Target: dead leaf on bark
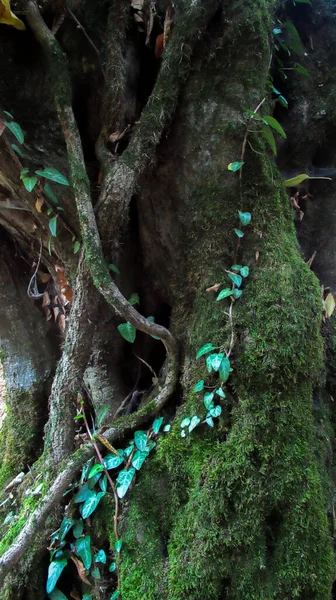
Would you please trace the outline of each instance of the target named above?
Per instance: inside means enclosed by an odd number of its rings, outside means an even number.
[[[330,318],[332,315],[335,309],[336,304],[335,301],[334,297],[332,293],[329,293],[324,301],[325,311],[328,318]]]
[[[49,273],[45,273],[45,272],[39,270],[38,273],[40,279],[42,283],[47,283],[49,281],[51,277]]]
[[[111,452],[118,456],[120,456],[120,455],[117,451],[108,441],[104,436],[100,434],[96,434],[96,439],[97,439]]]
[[[2,120],[0,120],[0,137],[6,128],[6,126]]]
[[[35,204],[35,208],[38,213],[40,213],[43,211],[41,210],[44,203],[44,201],[43,197],[38,197]]]
[[[65,331],[65,315],[63,314],[61,314],[59,318],[59,323],[62,330],[63,331]]]
[[[50,297],[48,293],[49,292],[44,292],[43,296],[42,307],[43,308],[44,308],[50,305]]]
[[[82,562],[77,558],[73,556],[71,556],[71,559],[74,563],[77,569],[78,574],[81,580],[85,583],[91,586],[91,584],[86,575],[86,570]]]
[[[213,292],[218,292],[218,291],[221,286],[220,282],[219,284],[215,284],[206,289],[207,294],[208,293]]]
[[[53,309],[54,319],[56,323],[57,319],[57,318],[59,314],[60,310],[58,307],[54,307]]]

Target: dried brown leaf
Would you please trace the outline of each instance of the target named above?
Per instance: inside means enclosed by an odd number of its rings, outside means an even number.
[[[104,436],[100,434],[96,434],[96,439],[97,439],[111,452],[118,456],[120,456],[120,455],[117,451],[108,441]]]
[[[55,323],[60,312],[60,309],[58,307],[54,307],[53,310],[53,312]]]
[[[70,558],[74,563],[77,569],[78,574],[81,580],[85,583],[91,586],[91,584],[86,575],[86,570],[83,564],[77,557],[71,556]]]
[[[258,250],[255,252],[255,258],[256,262],[258,262],[260,254]]]
[[[218,291],[221,286],[220,282],[219,284],[215,284],[212,286],[211,286],[205,290],[207,293],[214,292],[218,292]]]
[[[50,297],[48,293],[49,292],[44,292],[43,296],[42,307],[43,308],[44,308],[50,305]]]
[[[2,120],[0,120],[0,137],[6,128],[6,126]]]
[[[35,208],[38,213],[40,213],[43,211],[41,210],[44,203],[44,201],[43,197],[38,197],[35,204]]]
[[[38,274],[40,279],[42,283],[47,283],[50,279],[51,277],[49,273],[46,273],[40,270],[39,269]]]
[[[65,315],[63,314],[61,314],[59,318],[59,323],[62,330],[63,331],[65,331]]]

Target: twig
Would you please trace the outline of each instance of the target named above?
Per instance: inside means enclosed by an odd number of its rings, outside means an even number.
[[[98,49],[92,40],[87,33],[84,27],[83,26],[71,10],[71,9],[67,7],[66,9],[69,14],[73,20],[74,20],[78,27],[81,30],[91,46],[94,50],[97,55],[99,64],[103,77],[105,77],[105,75],[103,67],[101,62],[100,53]]]
[[[39,293],[38,290],[36,280],[37,271],[38,271],[40,265],[42,254],[43,245],[42,244],[42,238],[40,241],[40,251],[38,261],[36,265],[36,267],[27,289],[27,295],[31,298],[35,299],[43,297],[44,294]],[[34,291],[31,289],[33,285],[34,283]]]

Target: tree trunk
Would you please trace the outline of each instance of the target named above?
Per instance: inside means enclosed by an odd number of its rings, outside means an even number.
[[[24,158],[16,154],[13,127],[7,125],[1,136],[3,166],[0,189],[7,206],[0,204],[3,256],[0,274],[6,299],[0,296],[0,334],[9,408],[2,431],[0,580],[5,600],[43,598],[49,561],[48,549],[60,548],[52,560],[68,562],[56,585],[66,598],[92,599],[138,599],[329,600],[333,597],[335,516],[334,502],[335,380],[334,254],[331,240],[336,221],[333,205],[334,182],[300,177],[333,177],[335,170],[334,48],[336,11],[328,0],[278,2],[274,0],[143,2],[68,2],[66,7],[23,0],[12,6],[26,22],[26,33],[4,25],[4,54],[13,67],[4,66],[1,104],[25,130]],[[75,497],[83,464],[96,453],[96,463],[115,448],[126,448],[138,430],[145,430],[156,445],[140,472],[135,475],[125,500],[118,498],[117,471],[107,470],[113,490],[95,487],[103,496],[96,511],[84,520],[84,534],[64,533],[67,551],[49,538],[63,519],[80,519]],[[51,184],[62,212],[48,194],[43,176],[29,193],[19,179],[25,166],[31,174],[48,166],[69,177],[71,186]],[[100,577],[83,563],[77,547],[89,535],[94,552],[106,551],[107,565],[96,563]],[[38,295],[47,292],[60,311],[47,323]],[[158,434],[152,420],[162,416],[171,430]],[[35,299],[28,298],[25,291],[33,274]],[[29,278],[14,250],[32,267]],[[26,474],[16,487],[9,482],[21,471]],[[133,449],[123,468],[128,473],[135,455]],[[33,593],[27,574],[34,572]],[[119,539],[123,541],[121,553],[114,550]],[[106,414],[102,429],[99,420],[102,409]],[[51,276],[44,285],[41,270]],[[52,600],[64,600],[50,591]]]

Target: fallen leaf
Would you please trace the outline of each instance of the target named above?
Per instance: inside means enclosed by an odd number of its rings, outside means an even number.
[[[330,318],[332,315],[335,309],[336,304],[335,301],[334,297],[332,293],[329,293],[326,298],[324,302],[325,309],[327,317]]]
[[[41,209],[44,203],[44,201],[43,197],[38,197],[35,204],[36,211],[39,213],[43,212],[42,211]]]
[[[55,323],[60,312],[60,309],[58,307],[54,307],[53,310],[53,312]]]
[[[12,13],[9,0],[0,0],[0,23],[10,25],[17,29],[21,30],[25,30],[26,28],[23,22],[17,17]]]
[[[220,282],[219,284],[215,284],[212,286],[211,286],[205,290],[207,293],[214,292],[218,292],[218,291],[221,286]]]
[[[256,262],[258,262],[260,254],[258,250],[257,250],[255,254],[255,258]]]
[[[48,293],[49,292],[44,292],[43,297],[42,308],[46,307],[50,305],[50,297]]]
[[[39,270],[38,273],[40,279],[42,283],[47,283],[49,281],[51,277],[49,273],[45,273],[45,272]]]
[[[78,574],[81,580],[85,583],[91,586],[91,584],[86,575],[86,570],[82,562],[77,558],[73,556],[70,557],[74,563],[77,569]]]
[[[104,436],[100,434],[96,434],[96,439],[97,439],[111,452],[118,456],[120,456],[120,455],[117,451],[108,441]]]
[[[61,314],[59,318],[59,323],[62,330],[63,331],[65,331],[65,315],[63,314]]]

